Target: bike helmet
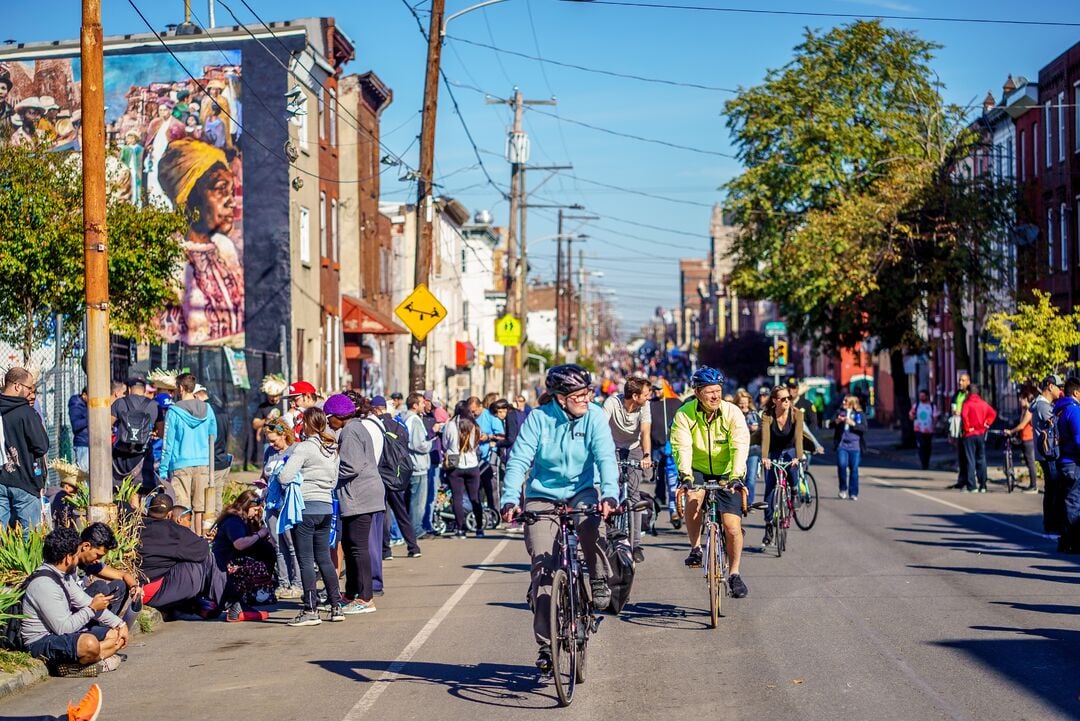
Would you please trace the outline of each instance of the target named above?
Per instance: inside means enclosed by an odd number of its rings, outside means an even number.
[[[566,364],[554,367],[549,370],[546,377],[546,388],[549,393],[554,394],[568,395],[592,386],[591,374],[581,366],[573,364]]]
[[[723,374],[719,371],[713,368],[706,366],[702,366],[695,371],[691,377],[690,382],[691,387],[695,390],[706,386],[717,385],[723,386],[726,380]]]

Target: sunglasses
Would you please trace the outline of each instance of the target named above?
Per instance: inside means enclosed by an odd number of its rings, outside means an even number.
[[[776,401],[781,402],[789,401],[791,400],[790,396],[778,396],[777,398],[776,396]]]

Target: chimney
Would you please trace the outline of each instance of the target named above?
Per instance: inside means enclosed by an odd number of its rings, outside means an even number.
[[[1011,74],[1009,74],[1003,86],[1003,97],[1006,96],[1015,90],[1017,86]]]
[[[983,102],[983,108],[984,114],[987,113],[997,105],[997,103],[992,93],[989,90],[987,95]]]

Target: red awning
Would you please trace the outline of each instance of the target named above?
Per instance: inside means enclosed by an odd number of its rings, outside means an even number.
[[[470,342],[465,342],[457,341],[455,344],[455,349],[456,365],[459,367],[470,367],[475,363],[476,355],[475,346]]]
[[[372,349],[366,345],[362,345],[356,342],[346,341],[344,345],[344,356],[346,361],[363,360],[370,360],[374,357]]]
[[[371,304],[349,295],[342,295],[342,328],[345,333],[378,334],[409,334],[407,330],[393,320],[391,316],[378,310]]]

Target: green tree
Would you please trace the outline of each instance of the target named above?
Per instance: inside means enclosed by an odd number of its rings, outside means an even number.
[[[1075,368],[1077,364],[1069,362],[1070,351],[1080,344],[1080,310],[1069,314],[1063,314],[1051,303],[1049,294],[1035,290],[1033,303],[1018,303],[1016,313],[1001,312],[990,315],[986,322],[986,329],[997,340],[988,345],[991,350],[999,350],[1008,362],[1012,373],[1012,381],[1021,382],[1032,378],[1040,379],[1046,375],[1068,368]]]
[[[81,163],[77,154],[50,152],[43,146],[16,146],[0,143],[0,261],[0,339],[18,348],[25,363],[52,331],[54,315],[70,319],[65,337],[56,340],[69,350],[84,312],[84,297]],[[168,302],[176,300],[175,278],[183,258],[182,234],[187,226],[183,214],[154,207],[137,207],[128,201],[125,192],[126,175],[111,172],[107,213],[110,284],[110,329],[138,340],[157,338],[153,321]]]

